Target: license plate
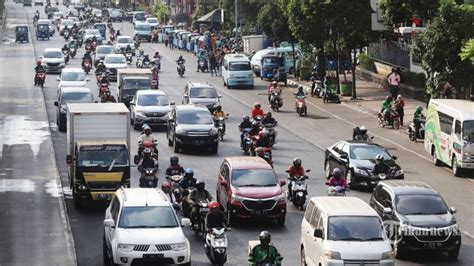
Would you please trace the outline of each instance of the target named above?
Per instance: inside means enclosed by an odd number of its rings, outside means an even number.
[[[164,254],[143,254],[143,259],[149,260],[153,260],[157,259],[164,258]]]
[[[201,212],[208,212],[209,210],[209,208],[201,208],[201,210],[200,208]]]
[[[110,200],[111,198],[111,194],[97,194],[97,199],[102,200]]]
[[[202,140],[196,140],[192,142],[195,144],[202,144],[205,142]]]
[[[432,249],[440,247],[442,247],[442,243],[434,242],[427,242],[429,243],[425,243],[425,247],[428,248]]]
[[[253,214],[258,216],[267,214],[267,211],[254,211]]]

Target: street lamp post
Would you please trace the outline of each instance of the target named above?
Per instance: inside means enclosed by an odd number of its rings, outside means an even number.
[[[238,13],[239,15],[238,6],[238,0],[234,0],[235,10],[235,37],[237,38],[239,36],[238,29],[238,20],[239,22]]]

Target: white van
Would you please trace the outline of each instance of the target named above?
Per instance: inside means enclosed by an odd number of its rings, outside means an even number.
[[[262,68],[261,63],[262,57],[268,55],[273,55],[278,56],[283,54],[285,59],[285,72],[289,73],[293,72],[294,65],[293,54],[293,47],[268,47],[267,49],[261,50],[255,53],[252,57],[251,62],[251,66],[254,73],[258,76],[260,76],[261,68]],[[299,47],[295,47],[295,58],[297,55],[301,57],[302,55]]]
[[[242,54],[228,54],[224,56],[222,67],[222,76],[225,87],[226,85],[230,89],[234,87],[243,86],[254,88],[254,78],[253,73],[251,69],[250,61],[246,55]]]
[[[472,101],[451,99],[431,99],[426,115],[424,145],[425,149],[432,157],[435,165],[439,165],[443,163],[451,167],[452,171],[455,176],[461,176],[461,169],[474,169],[474,104]]]
[[[300,250],[302,265],[320,265],[324,266],[329,265],[375,265],[388,266],[394,265],[394,254],[392,250],[391,245],[385,234],[381,219],[375,211],[367,204],[358,198],[352,197],[313,197],[309,202],[302,222],[301,229]]]

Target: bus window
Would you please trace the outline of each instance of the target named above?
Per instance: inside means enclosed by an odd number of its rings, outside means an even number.
[[[440,128],[442,132],[446,134],[451,135],[452,131],[453,119],[453,117],[452,117],[440,112],[438,112],[439,118]]]

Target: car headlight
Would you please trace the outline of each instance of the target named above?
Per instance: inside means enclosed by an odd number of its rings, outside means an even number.
[[[186,243],[174,243],[176,244],[172,244],[170,245],[173,251],[181,251],[186,249],[187,248]]]
[[[394,253],[393,251],[390,251],[382,253],[382,260],[393,259],[394,259],[395,255],[394,257]]]
[[[340,260],[341,258],[341,257],[340,253],[335,251],[325,250],[324,253],[325,258],[327,259]]]
[[[358,168],[353,168],[353,171],[357,174],[363,175],[367,175],[367,174],[366,170]]]
[[[212,135],[217,135],[218,133],[218,129],[214,127],[208,132]]]
[[[133,251],[134,247],[134,245],[128,244],[118,244],[117,249],[120,251],[125,252],[129,252]]]
[[[183,128],[179,127],[177,127],[176,130],[176,134],[186,134],[186,132]]]
[[[240,196],[235,194],[232,194],[232,200],[239,201],[243,200],[243,197]]]
[[[395,176],[399,176],[403,174],[404,173],[402,169],[398,170],[397,170],[395,174]]]
[[[285,196],[284,193],[282,193],[274,197],[275,201],[278,201],[285,200]]]
[[[463,161],[469,161],[471,156],[472,155],[468,152],[464,152],[462,157]]]

